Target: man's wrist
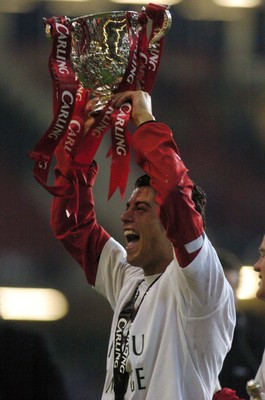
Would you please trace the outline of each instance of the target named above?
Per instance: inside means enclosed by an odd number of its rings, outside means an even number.
[[[139,118],[135,119],[135,123],[137,127],[138,127],[143,124],[147,122],[150,122],[155,121],[155,117],[152,114],[148,113],[144,113],[140,115]]]
[[[138,128],[144,125],[149,123],[156,122],[155,118],[154,120],[152,119],[153,120],[148,120],[144,122],[137,126],[137,128]]]

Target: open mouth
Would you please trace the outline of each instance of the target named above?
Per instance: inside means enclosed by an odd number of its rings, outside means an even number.
[[[139,241],[140,237],[138,233],[136,231],[127,229],[127,230],[124,231],[124,233],[126,244],[126,249],[134,247],[137,242]]]

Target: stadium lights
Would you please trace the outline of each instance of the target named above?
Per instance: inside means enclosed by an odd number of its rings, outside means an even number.
[[[253,8],[258,6],[261,5],[261,0],[213,0],[214,3],[220,6],[227,7],[248,8]]]
[[[68,311],[68,302],[64,295],[59,291],[54,289],[38,288],[26,288],[4,287],[0,287],[0,318],[7,320],[50,321],[55,321],[64,317]]]
[[[129,4],[142,5],[150,3],[150,1],[148,0],[109,0],[114,3],[125,4]],[[183,1],[184,0],[174,0],[170,1],[166,0],[160,0],[156,3],[158,4],[165,5],[174,5],[179,3]],[[155,3],[154,1],[153,3]]]
[[[237,290],[237,298],[240,300],[250,300],[256,298],[256,293],[258,289],[258,285],[259,281],[258,273],[254,271],[253,266],[242,266],[240,270],[239,279],[239,286]]]

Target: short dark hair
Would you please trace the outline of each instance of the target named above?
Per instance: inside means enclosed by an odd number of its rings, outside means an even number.
[[[192,199],[195,205],[195,210],[201,214],[203,222],[204,228],[206,225],[206,205],[207,199],[206,194],[202,188],[193,182],[192,195]],[[138,178],[135,183],[135,188],[147,186],[150,186],[150,177],[148,174],[144,174],[144,175]]]

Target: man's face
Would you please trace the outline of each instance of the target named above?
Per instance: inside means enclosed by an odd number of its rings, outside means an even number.
[[[127,261],[132,265],[142,267],[146,275],[152,275],[158,273],[163,272],[173,258],[173,252],[171,243],[167,238],[163,227],[158,216],[158,207],[154,200],[155,192],[151,187],[145,186],[134,190],[128,202],[126,211],[122,214],[121,219],[123,227],[126,245],[127,257]]]
[[[265,301],[265,234],[259,248],[259,250],[260,256],[258,260],[254,265],[254,270],[257,272],[259,272],[259,276],[260,280],[258,289],[256,295],[258,299]]]

